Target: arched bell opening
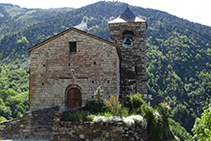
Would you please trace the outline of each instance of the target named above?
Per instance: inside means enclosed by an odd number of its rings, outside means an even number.
[[[132,39],[134,35],[133,31],[125,30],[123,33],[122,38],[123,36],[123,49],[132,48],[133,47],[133,43]]]
[[[134,36],[134,32],[129,30],[125,30],[123,33],[123,38],[126,37],[133,37]]]

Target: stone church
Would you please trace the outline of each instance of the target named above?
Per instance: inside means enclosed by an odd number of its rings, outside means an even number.
[[[85,105],[86,101],[94,98],[94,93],[99,85],[103,89],[105,98],[109,98],[109,94],[116,94],[121,99],[126,95],[134,94],[138,92],[142,94],[147,94],[146,53],[146,36],[147,22],[135,16],[131,10],[128,7],[119,17],[109,22],[110,41],[105,40],[80,30],[72,27],[36,45],[28,50],[31,53],[30,76],[29,104],[30,110],[34,110],[59,105],[61,110],[66,110]]]

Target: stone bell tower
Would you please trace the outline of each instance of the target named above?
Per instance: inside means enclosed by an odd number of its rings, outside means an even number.
[[[123,97],[127,95],[134,94],[138,92],[142,94],[142,96],[147,93],[147,81],[146,64],[147,60],[146,55],[146,33],[147,25],[146,21],[143,20],[135,16],[131,10],[127,7],[127,9],[117,18],[109,22],[110,41],[119,46],[121,55],[120,72],[120,95]]]

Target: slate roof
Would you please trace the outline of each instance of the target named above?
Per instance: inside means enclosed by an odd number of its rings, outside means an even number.
[[[140,19],[140,18],[135,16],[133,12],[127,7],[125,11],[117,18],[109,22],[110,23],[114,23],[129,22],[146,22],[144,20]]]
[[[120,16],[120,18],[124,20],[129,22],[133,22],[134,21],[136,17],[132,11],[127,7],[127,8]]]

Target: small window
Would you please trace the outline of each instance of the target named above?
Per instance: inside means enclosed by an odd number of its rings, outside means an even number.
[[[69,54],[73,54],[77,52],[76,42],[69,42]]]

